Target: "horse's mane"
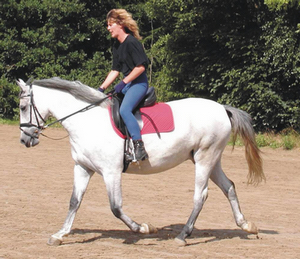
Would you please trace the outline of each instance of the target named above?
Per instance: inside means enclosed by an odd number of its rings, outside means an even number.
[[[70,81],[62,79],[58,77],[55,77],[47,79],[35,80],[34,79],[33,84],[38,86],[56,89],[69,92],[72,95],[76,98],[77,98],[88,103],[94,103],[108,96],[99,91],[84,84],[79,81]],[[105,101],[100,104],[101,106],[105,106],[111,102],[108,98]]]

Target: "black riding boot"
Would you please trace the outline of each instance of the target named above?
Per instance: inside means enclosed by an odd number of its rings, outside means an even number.
[[[144,144],[142,140],[133,140],[134,147],[135,157],[137,161],[148,159],[148,155],[144,147]]]

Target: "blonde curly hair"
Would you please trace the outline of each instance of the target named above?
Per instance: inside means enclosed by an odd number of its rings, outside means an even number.
[[[129,13],[124,9],[112,9],[107,15],[107,21],[110,22],[114,22],[122,26],[124,26],[126,32],[128,33],[132,33],[134,37],[138,39],[139,40],[143,39],[142,38],[139,33],[139,28],[136,22],[132,17],[131,13]]]

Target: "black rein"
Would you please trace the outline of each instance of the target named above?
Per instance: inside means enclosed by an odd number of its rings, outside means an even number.
[[[30,97],[30,122],[26,123],[21,123],[20,125],[20,129],[24,134],[33,138],[38,138],[38,133],[52,125],[65,120],[70,117],[75,115],[81,112],[84,112],[89,110],[101,104],[102,102],[111,97],[111,94],[79,110],[60,119],[55,120],[55,121],[48,124],[46,126],[40,125],[38,118],[39,117],[45,124],[46,122],[39,112],[36,106],[35,105],[33,95],[32,84],[30,84],[30,91],[28,95],[24,95],[20,94],[20,98]],[[35,127],[38,129],[33,133],[35,134],[30,134],[24,130],[23,131],[22,127],[27,127],[27,128],[31,127]],[[37,125],[33,124],[32,121],[32,115],[34,114],[37,124]]]

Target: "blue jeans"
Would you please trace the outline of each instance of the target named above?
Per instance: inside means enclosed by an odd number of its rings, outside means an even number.
[[[148,82],[147,77],[145,72],[139,76],[139,77],[128,84],[125,87],[122,91],[123,95],[124,93],[124,98],[121,105],[120,110],[120,114],[122,118],[128,129],[130,135],[133,140],[139,140],[141,139],[141,135],[139,125],[135,117],[132,112],[135,109],[145,96],[147,92],[148,88]]]

